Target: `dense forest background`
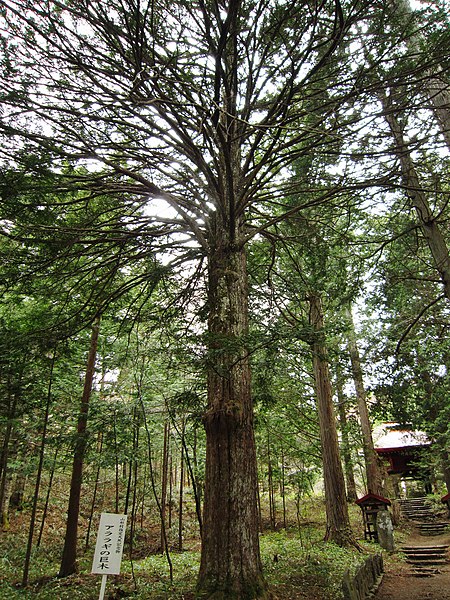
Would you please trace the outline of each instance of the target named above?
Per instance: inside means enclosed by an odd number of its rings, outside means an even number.
[[[94,522],[101,510],[129,514],[130,546],[151,512],[159,528],[157,551],[182,550],[187,526],[203,541],[197,591],[207,598],[268,598],[259,545],[260,527],[286,528],[287,503],[300,519],[302,501],[315,490],[325,496],[324,538],[343,547],[358,547],[346,504],[369,490],[385,495],[392,492],[373,449],[372,426],[389,420],[426,432],[434,444],[427,462],[438,494],[450,489],[450,404],[448,400],[450,261],[449,251],[450,35],[448,2],[362,1],[291,2],[287,0],[55,1],[1,0],[0,5],[1,44],[0,255],[0,432],[0,511],[4,529],[15,510],[26,510],[29,531],[22,582],[27,585],[32,551],[46,537],[46,518],[54,495],[66,497],[68,509],[59,576],[75,573],[81,545],[92,544]]]

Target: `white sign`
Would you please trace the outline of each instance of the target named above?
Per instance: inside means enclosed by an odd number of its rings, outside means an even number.
[[[124,543],[127,515],[110,513],[101,513],[100,521],[92,567],[92,574],[112,575],[120,573],[121,562]]]

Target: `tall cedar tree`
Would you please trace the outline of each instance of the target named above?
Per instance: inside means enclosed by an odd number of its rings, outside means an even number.
[[[327,151],[327,144],[337,136],[338,121],[334,117],[340,102],[355,95],[354,77],[362,75],[350,69],[343,78],[343,65],[334,58],[339,47],[347,43],[352,25],[373,11],[373,2],[328,0],[317,4],[274,0],[110,0],[79,0],[2,0],[3,47],[1,97],[4,109],[2,156],[21,166],[21,160],[44,149],[53,159],[54,170],[63,173],[68,164],[86,167],[82,177],[74,169],[66,181],[74,188],[87,190],[83,202],[99,194],[116,195],[131,212],[126,227],[103,236],[81,228],[76,244],[82,252],[102,242],[125,237],[165,244],[169,236],[179,260],[206,257],[208,272],[207,312],[208,407],[204,416],[207,444],[202,555],[198,586],[201,596],[219,598],[264,598],[267,594],[259,556],[256,465],[249,363],[246,245],[256,235],[312,201],[305,190],[297,206],[284,206],[283,199],[294,187],[286,175],[288,167],[301,156]],[[329,87],[329,80],[340,83],[316,111],[317,92]],[[314,189],[315,205],[330,197],[329,187],[321,193]],[[161,199],[173,210],[160,212]]]

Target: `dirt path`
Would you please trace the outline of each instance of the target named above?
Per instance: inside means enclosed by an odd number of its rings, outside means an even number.
[[[428,577],[418,577],[413,574],[414,569],[412,565],[405,563],[397,563],[393,566],[387,567],[381,584],[373,599],[378,600],[450,600],[450,561],[446,564],[436,567],[436,574]],[[434,536],[422,536],[415,530],[403,545],[412,546],[432,546],[446,544],[450,544],[450,533]],[[447,552],[447,559],[450,560],[450,548]]]

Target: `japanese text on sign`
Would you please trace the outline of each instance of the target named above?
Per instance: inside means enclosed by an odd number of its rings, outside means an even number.
[[[119,574],[120,570],[124,541],[127,516],[113,513],[102,513],[101,515],[92,568],[91,573],[107,575]]]

